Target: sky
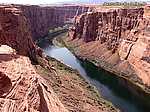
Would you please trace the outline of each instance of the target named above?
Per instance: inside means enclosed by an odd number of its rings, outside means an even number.
[[[33,5],[36,5],[36,4],[53,4],[53,3],[66,2],[66,1],[75,1],[75,0],[0,0],[0,3],[14,3],[14,4],[33,4]],[[132,0],[132,1],[146,1],[146,0]],[[129,1],[129,0],[120,0],[120,1]],[[119,0],[113,0],[113,1],[119,1]],[[83,1],[86,1],[86,0],[83,0]],[[104,0],[102,0],[103,2]],[[79,0],[80,1],[80,0]],[[82,0],[81,1],[82,1]],[[101,0],[100,1],[101,1]],[[108,0],[107,0],[108,1]],[[111,1],[111,0],[110,1]]]
[[[0,0],[0,3],[10,3],[23,4],[50,4],[54,3],[68,1],[72,1],[70,0]]]

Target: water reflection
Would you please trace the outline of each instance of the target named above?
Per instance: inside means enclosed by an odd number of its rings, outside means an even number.
[[[137,97],[134,97],[127,88],[124,87],[126,86],[121,85],[118,79],[113,75],[102,69],[103,70],[98,70],[98,68],[91,63],[89,62],[78,60],[67,48],[63,47],[58,47],[51,44],[47,41],[43,40],[40,44],[40,47],[43,48],[43,49],[47,55],[54,58],[71,67],[74,69],[77,69],[81,75],[85,78],[85,80],[96,86],[99,91],[103,97],[111,102],[117,107],[121,109],[121,111],[126,112],[149,112],[147,107],[144,104],[143,106],[143,102],[140,102]]]

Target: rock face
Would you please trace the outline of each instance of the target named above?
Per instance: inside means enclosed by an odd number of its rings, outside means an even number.
[[[113,67],[113,69],[118,70],[125,73],[126,74],[130,74],[130,78],[131,77],[136,80],[135,82],[137,82],[135,76],[142,80],[138,82],[143,83],[145,84],[145,85],[150,87],[150,43],[149,32],[150,34],[149,25],[149,17],[145,15],[144,10],[143,8],[138,8],[136,9],[108,9],[103,10],[103,9],[90,12],[81,15],[76,18],[76,20],[75,24],[71,29],[70,27],[69,36],[73,43],[75,44],[75,42],[79,44],[80,54],[81,55],[87,57],[93,58],[97,60],[104,62]],[[84,44],[80,44],[81,42],[78,41],[83,40],[82,43],[85,43]],[[78,39],[80,40],[73,42],[73,41]],[[132,75],[135,74],[137,75]]]
[[[15,54],[15,52],[11,52],[9,51],[13,51],[4,46],[1,46],[0,49],[6,52],[1,52],[0,57],[0,112],[26,112],[24,111],[33,112],[68,112],[63,105],[59,100],[57,96],[53,91],[49,83],[43,78],[38,74],[36,72],[28,57],[22,56]]]
[[[76,32],[80,31],[79,32],[77,37],[79,38],[83,37],[86,42],[96,40],[101,40],[102,43],[108,41],[106,40],[112,39],[112,41],[116,41],[120,39],[117,38],[127,38],[127,36],[130,30],[135,29],[139,26],[138,20],[142,18],[144,12],[143,9],[119,9],[113,10],[109,9],[111,10],[100,12],[90,12],[80,15],[76,20],[75,26]],[[111,48],[114,46],[108,46]]]
[[[42,37],[48,34],[49,28],[51,28],[57,26],[63,25],[65,21],[66,21],[70,18],[72,18],[76,15],[80,14],[88,10],[88,7],[76,6],[56,7],[47,7],[33,6],[13,5],[8,5],[10,6],[4,5],[6,6],[2,5],[4,6],[0,6],[0,44],[6,44],[15,49],[19,54],[29,56],[31,59],[36,61],[36,54],[42,55],[42,54],[41,50],[36,47],[38,46],[35,46],[32,40],[33,38],[35,41],[38,37]]]
[[[49,7],[32,6],[18,6],[23,12],[28,21],[32,35],[33,39],[35,40],[48,34],[49,29],[52,28],[59,26],[64,25],[65,21],[67,21],[71,18],[74,18],[75,15],[78,15],[87,11],[88,9],[88,7],[80,6],[61,6],[53,7],[55,6]]]
[[[14,7],[8,6],[0,6],[0,45],[5,44],[11,47],[16,50],[18,54],[28,56],[33,59],[34,59],[37,52],[37,50],[33,42],[32,41],[31,33],[28,26],[26,18],[24,16],[20,10]]]
[[[93,95],[90,88],[88,95],[87,92],[88,90],[86,84],[80,84],[85,86],[85,92],[80,86],[80,88],[71,82],[73,78],[69,80],[69,78],[60,79],[68,84],[69,89],[64,86],[61,81],[58,80],[58,76],[62,73],[57,73],[53,66],[46,60],[42,56],[42,51],[36,46],[32,40],[32,37],[37,37],[37,36],[41,37],[47,34],[49,27],[52,27],[63,24],[68,18],[72,18],[73,16],[78,14],[87,10],[87,8],[78,10],[80,13],[76,13],[77,6],[71,7],[50,7],[52,8],[44,7],[44,8],[37,6],[28,6],[16,5],[18,6],[10,5],[4,5],[0,7],[0,112],[65,112],[72,111],[72,108],[77,110],[76,108],[90,112],[94,109],[98,112],[106,112],[110,110],[113,111],[119,111],[112,106],[108,105],[102,100],[101,104],[98,100],[92,99]],[[31,59],[36,61],[36,58],[40,59],[45,64],[40,65],[36,65],[36,68],[42,68],[38,71],[42,71],[42,73],[37,73],[34,67],[31,63]],[[61,95],[59,100],[58,96],[55,94],[53,90],[57,91],[55,86],[59,86]],[[79,107],[78,99],[76,99],[77,94],[80,101],[80,97],[84,96],[87,100],[82,100]],[[50,83],[49,76],[45,76],[48,75],[55,78],[55,80],[52,77],[53,84]],[[65,91],[64,88],[71,93],[75,93],[72,96]],[[80,83],[75,78],[77,85]],[[80,95],[73,91],[77,91],[82,95]],[[69,72],[71,77],[73,72]],[[52,90],[52,84],[55,87]],[[41,75],[44,73],[45,77]],[[75,87],[79,89],[71,88]],[[85,93],[87,94],[83,94],[83,90]],[[71,83],[69,85],[68,81]],[[67,109],[65,108],[67,104]],[[57,84],[55,81],[58,81]],[[66,77],[66,73],[64,76]],[[94,105],[92,104],[94,101]],[[77,76],[77,74],[74,75]]]
[[[36,56],[42,54],[42,51],[35,46],[32,40],[31,32],[27,23],[27,20],[20,9],[13,6],[0,6],[0,112],[26,112],[24,111],[33,112],[64,112],[68,112],[63,105],[59,100],[56,95],[53,91],[49,83],[38,74],[36,72],[32,64],[31,63],[30,59],[35,60]],[[7,44],[10,47],[6,47]]]

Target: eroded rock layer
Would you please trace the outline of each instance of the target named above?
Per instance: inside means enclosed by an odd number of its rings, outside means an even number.
[[[0,43],[1,45],[5,45],[5,44],[11,47],[16,50],[18,54],[28,56],[32,59],[34,59],[36,54],[37,54],[37,49],[34,44],[32,40],[31,31],[30,33],[29,27],[27,23],[27,21],[25,17],[22,13],[22,11],[14,7],[8,6],[0,6]]]
[[[36,55],[38,55],[41,50],[37,48],[38,47],[33,44],[31,33],[28,26],[27,21],[21,10],[12,6],[0,6],[0,112],[24,112],[26,111],[31,112],[35,111],[44,112],[67,112],[67,111],[63,105],[59,100],[56,95],[51,88],[51,87],[46,80],[42,78],[39,74],[37,74],[32,64],[31,63],[30,59],[36,60]]]
[[[0,44],[6,44],[15,49],[19,54],[28,56],[33,60],[35,60],[36,56],[35,55],[39,53],[40,56],[41,54],[41,50],[37,48],[34,44],[32,40],[33,39],[35,40],[48,34],[49,29],[54,27],[64,25],[65,21],[67,21],[75,16],[87,11],[88,9],[88,7],[76,6],[72,6],[48,7],[32,6],[16,5],[4,5],[0,6],[0,35],[1,41],[0,39]]]
[[[66,21],[70,21],[68,20],[75,17],[74,16],[78,15],[87,11],[88,9],[88,7],[84,6],[60,6],[54,7],[56,6],[48,7],[32,6],[19,6],[23,12],[28,21],[32,35],[32,36],[34,39],[35,40],[48,34],[49,29],[52,28],[60,26],[65,24]]]
[[[43,57],[42,56],[42,50],[37,47],[32,40],[32,37],[43,36],[48,33],[49,27],[53,27],[55,25],[59,25],[63,24],[67,19],[72,17],[77,14],[74,9],[79,7],[45,7],[33,6],[11,5],[2,5],[0,8],[0,112],[56,112],[81,111],[87,111],[91,112],[93,109],[97,112],[106,112],[110,111],[114,112],[119,111],[111,105],[106,102],[102,98],[96,97],[93,99],[94,92],[97,97],[96,91],[91,92],[91,89],[88,89],[88,83],[86,82],[81,79],[78,82],[79,76],[75,79],[71,73],[74,72],[70,69],[68,70],[71,77],[66,77],[68,72],[64,71],[68,69],[63,70],[64,76],[66,76],[59,81],[59,77],[63,74],[55,68],[61,63],[56,64],[55,66]],[[39,65],[32,66],[31,61],[36,60]],[[85,11],[80,9],[78,14]],[[79,85],[85,83],[85,87]],[[80,97],[84,97],[84,99],[80,101]],[[64,86],[65,82],[69,85]],[[59,88],[59,93],[57,93],[57,89]],[[78,76],[78,72],[74,75]],[[76,84],[75,83],[71,81],[75,80]],[[64,12],[65,9],[68,12]],[[39,72],[37,74],[37,68]],[[78,85],[81,87],[75,86]],[[58,88],[55,88],[56,85]],[[81,84],[80,81],[82,80]],[[82,93],[85,92],[86,94]]]
[[[27,112],[25,111],[32,112],[68,112],[63,105],[59,100],[57,96],[53,91],[49,83],[38,74],[36,72],[28,57],[18,55],[14,52],[9,52],[12,51],[11,48],[5,46],[1,46],[0,49],[1,50],[0,57],[0,112]],[[1,52],[4,51],[6,52]]]
[[[90,58],[99,61],[101,66],[105,66],[109,71],[111,67],[111,70],[119,71],[118,73],[124,73],[128,75],[124,77],[129,77],[136,82],[140,83],[144,83],[149,89],[150,85],[150,43],[149,32],[150,34],[149,27],[149,17],[144,14],[144,9],[142,8],[137,8],[135,9],[103,9],[85,13],[77,17],[76,20],[75,24],[71,29],[70,27],[69,35],[71,40],[72,38],[72,42],[70,43],[77,44],[78,46],[78,54],[83,57]]]

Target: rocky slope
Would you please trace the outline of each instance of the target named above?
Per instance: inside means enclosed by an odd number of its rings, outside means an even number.
[[[57,112],[80,111],[87,111],[91,112],[94,108],[96,112],[106,112],[110,111],[114,112],[119,111],[111,105],[106,103],[106,101],[101,98],[98,100],[92,95],[96,93],[96,91],[91,92],[88,88],[90,86],[86,81],[82,80],[77,76],[80,75],[69,68],[69,73],[66,68],[62,71],[57,68],[59,62],[54,65],[43,57],[42,56],[42,50],[37,47],[32,40],[32,35],[40,35],[41,36],[46,34],[48,30],[48,26],[55,23],[50,23],[51,15],[51,8],[42,8],[35,6],[27,7],[29,6],[23,6],[17,5],[19,6],[9,5],[1,5],[0,8],[0,112]],[[39,65],[32,66],[31,61],[37,61]],[[82,82],[86,86],[81,86]],[[40,34],[36,33],[41,30]],[[33,33],[37,27],[35,34]],[[75,81],[76,85],[74,84],[73,80]],[[70,18],[73,15],[69,15]],[[66,74],[69,75],[67,78]],[[82,101],[81,97],[84,98]],[[45,20],[47,22],[42,22]],[[80,83],[81,85],[77,87]],[[74,73],[74,76],[71,74]]]
[[[112,72],[117,72],[117,74],[127,78],[135,83],[137,83],[144,86],[143,89],[148,89],[150,86],[150,54],[149,21],[149,17],[144,13],[144,9],[143,8],[131,9],[102,9],[98,8],[98,9],[92,12],[85,13],[77,17],[76,20],[75,24],[71,29],[70,27],[68,43],[72,46],[74,46],[74,51],[76,48],[76,54],[82,57],[83,59],[83,57],[87,58],[91,60],[95,60],[98,64],[100,66]]]
[[[58,96],[60,100],[65,107],[69,112],[93,112],[91,111],[98,112],[120,112],[109,102],[108,102],[102,98],[101,94],[99,94],[96,88],[90,84],[75,70],[74,70],[67,66],[52,58],[47,57],[48,63],[52,66],[50,67],[54,68],[49,71],[55,71],[55,74],[49,74],[48,66],[44,66],[46,67],[41,69],[41,67],[40,66],[36,66],[36,68],[39,74],[42,74],[43,77],[50,82],[50,84],[54,91]],[[41,63],[45,63],[46,62],[40,61]]]
[[[48,82],[39,75],[36,72],[28,57],[18,55],[9,47],[5,46],[1,46],[0,49],[1,50],[0,55],[0,112],[22,112],[27,111],[31,112],[35,111],[44,112],[68,112],[63,105],[59,100],[54,92]]]
[[[63,112],[67,112],[67,111],[63,105],[59,100],[56,95],[51,88],[47,81],[42,78],[39,74],[37,74],[32,64],[31,63],[30,58],[35,59],[37,54],[39,53],[36,47],[32,41],[32,39],[29,28],[27,24],[27,21],[20,10],[16,8],[12,8],[11,6],[0,6],[0,45],[1,43],[0,52],[0,112],[15,112],[32,111],[49,112],[47,111],[54,112],[54,111],[58,112],[62,111]],[[30,59],[27,57],[29,55]]]

